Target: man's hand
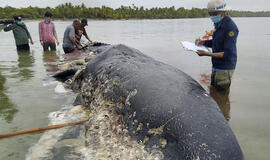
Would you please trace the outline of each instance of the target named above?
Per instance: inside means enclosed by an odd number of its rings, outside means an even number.
[[[59,46],[59,42],[60,41],[56,40],[57,46]]]
[[[31,38],[30,42],[33,46],[34,43],[33,40]]]
[[[78,33],[79,36],[82,36],[83,32],[82,30],[79,30]]]
[[[204,45],[205,41],[200,39],[196,39],[195,42],[196,45]]]
[[[76,48],[79,50],[82,49],[82,46],[78,45]]]
[[[201,50],[200,51],[199,49],[196,53],[200,56],[210,56],[212,54]]]

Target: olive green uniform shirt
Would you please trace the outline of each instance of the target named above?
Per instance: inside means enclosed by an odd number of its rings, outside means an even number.
[[[27,40],[31,38],[31,36],[25,24],[19,24],[15,23],[10,25],[9,25],[4,28],[5,33],[6,32],[11,30],[13,31],[14,39],[15,37],[15,42],[17,46],[20,45],[29,44],[29,40]]]

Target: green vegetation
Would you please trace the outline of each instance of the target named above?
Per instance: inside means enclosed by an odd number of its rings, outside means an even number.
[[[48,7],[44,8],[33,7],[21,8],[15,8],[7,6],[8,7],[2,8],[0,6],[0,19],[5,19],[12,18],[13,15],[22,15],[28,19],[38,19],[43,18],[44,12],[49,11],[53,13],[55,19],[67,19],[80,18],[85,17],[83,18],[100,19],[163,19],[168,18],[172,19],[177,18],[199,18],[208,17],[207,11],[198,8],[186,9],[182,7],[177,9],[175,7],[163,8],[152,8],[150,9],[142,7],[130,6],[129,7],[121,6],[120,8],[114,9],[107,7],[103,6],[100,8],[97,7],[93,8],[87,8],[84,4],[75,6],[70,3],[66,3],[53,8]],[[234,17],[270,17],[270,11],[264,12],[236,11],[231,11],[230,15]]]

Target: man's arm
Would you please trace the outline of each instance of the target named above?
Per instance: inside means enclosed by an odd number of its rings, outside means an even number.
[[[212,48],[212,40],[206,40],[196,39],[195,42],[196,45],[203,45],[207,47]]]
[[[207,47],[212,48],[212,39],[210,40],[205,40],[203,45]]]
[[[34,44],[31,36],[30,33],[27,28],[25,24],[25,28],[28,38],[29,40],[30,38],[30,43],[33,44]]]
[[[224,56],[225,58],[231,56],[232,54],[236,54],[236,45],[238,34],[238,30],[235,28],[230,27],[226,30],[225,34],[224,45]]]
[[[16,26],[13,24],[11,24],[7,26],[4,28],[5,33],[6,32],[7,32],[14,29]]]
[[[80,44],[79,46],[75,39],[74,37],[70,36],[69,38],[76,47],[76,48],[81,49],[81,48]]]
[[[59,45],[59,41],[56,33],[54,36],[56,40],[57,45]]]
[[[236,43],[238,34],[238,30],[234,28],[228,28],[225,33],[224,44],[224,51],[222,52],[211,53],[203,51],[199,51],[196,53],[200,56],[208,56],[218,58],[225,58],[229,56],[235,51],[236,51]],[[208,41],[210,45],[210,42],[212,45],[212,42]]]
[[[88,41],[92,42],[88,36],[86,31],[84,27],[83,29],[83,34],[86,38]]]
[[[83,33],[83,30],[75,30],[75,36],[76,44],[77,42],[80,46],[81,45],[80,42],[81,37]]]
[[[76,38],[75,29],[76,28],[72,27],[69,33],[69,38],[70,40],[73,44],[74,46],[75,44],[76,48],[81,49],[81,46],[77,44],[79,43],[76,42]]]
[[[40,21],[39,26],[39,35],[40,43],[43,47],[44,43],[42,37],[43,30],[42,27],[42,23]]]
[[[221,52],[211,53],[199,50],[198,49],[197,54],[200,56],[208,56],[218,58],[223,58],[224,54],[224,52]]]
[[[59,45],[58,37],[56,31],[54,24],[53,25],[53,32],[57,45]]]

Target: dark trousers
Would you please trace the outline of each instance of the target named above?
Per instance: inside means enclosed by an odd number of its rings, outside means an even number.
[[[64,52],[67,53],[72,53],[75,49],[74,48],[64,47],[63,48]]]
[[[21,45],[16,45],[17,49],[17,51],[29,51],[30,49],[30,48],[29,44],[25,44]]]
[[[56,51],[56,44],[54,43],[44,43],[43,47],[44,51],[48,51],[50,47],[51,52],[52,51]]]

